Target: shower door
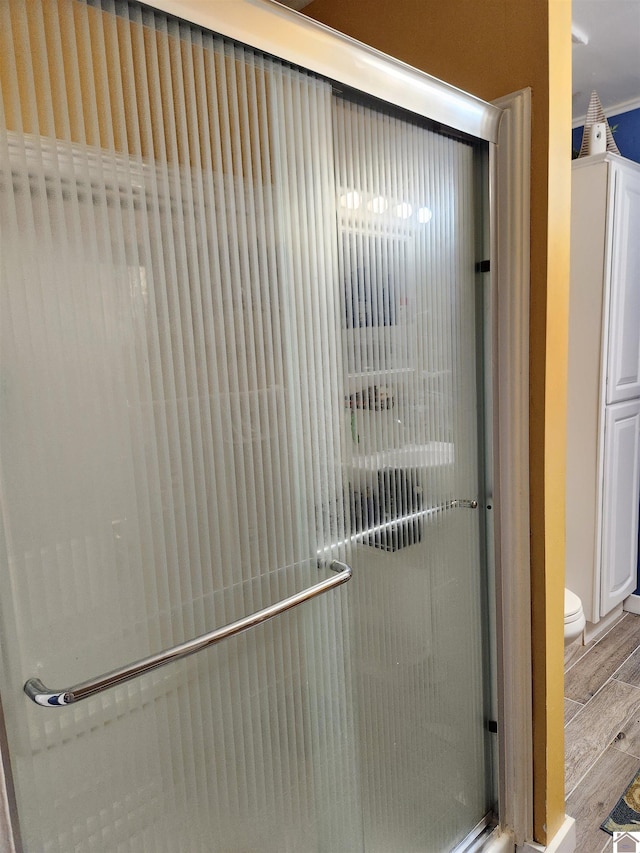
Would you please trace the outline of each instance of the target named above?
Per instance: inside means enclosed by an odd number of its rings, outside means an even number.
[[[0,489],[3,521],[0,555],[1,700],[6,731],[5,768],[16,810],[15,847],[28,853],[82,851],[222,853],[448,852],[491,815],[493,807],[483,454],[483,278],[474,272],[483,226],[485,147],[335,90],[330,81],[136,3],[9,0],[0,9],[0,115]],[[206,637],[196,655],[190,640]]]
[[[352,681],[355,699],[365,851],[445,851],[489,811],[492,804],[487,608],[488,595],[483,524],[483,346],[482,314],[485,300],[482,276],[475,273],[475,260],[482,235],[482,162],[487,152],[412,119],[341,95],[334,100],[334,154],[336,167],[339,270],[344,292],[342,327],[348,429],[343,443],[351,510],[353,580],[349,588]]]

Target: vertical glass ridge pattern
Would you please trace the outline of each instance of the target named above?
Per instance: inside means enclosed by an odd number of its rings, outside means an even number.
[[[268,605],[320,579],[316,556],[345,538],[339,412],[342,365],[331,333],[339,324],[331,123],[331,87],[324,81],[132,3],[11,2],[1,4],[2,105],[0,145],[1,219],[2,494],[4,515],[2,637],[9,661],[2,689],[17,697],[27,672],[65,685],[165,648]],[[24,704],[7,717],[23,836],[27,850],[274,851],[360,849],[360,826],[345,649],[345,598],[341,590],[193,658],[53,714]]]
[[[334,100],[334,145],[338,194],[339,267],[343,288],[343,346],[348,392],[345,402],[345,444],[355,542],[351,593],[352,666],[357,713],[366,851],[446,851],[456,845],[491,808],[491,782],[486,725],[488,676],[483,663],[485,577],[481,554],[482,510],[460,507],[456,501],[482,500],[482,478],[478,422],[481,389],[476,388],[482,319],[477,317],[475,155],[473,146],[348,99]]]
[[[490,808],[485,696],[481,513],[454,504],[482,496],[475,262],[477,153],[471,145],[333,94],[328,81],[134,2],[122,0],[0,0],[0,618],[1,686],[24,851],[128,853],[430,853],[451,849]],[[68,685],[177,644],[284,598],[320,579],[318,564],[333,557],[355,565],[351,583],[211,649],[74,705],[47,711],[27,701],[21,685],[33,675],[52,685]]]

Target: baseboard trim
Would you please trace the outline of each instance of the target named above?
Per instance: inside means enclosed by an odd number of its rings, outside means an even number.
[[[632,594],[623,602],[623,610],[635,614],[640,615],[640,595]]]
[[[595,624],[587,621],[584,633],[584,643],[585,645],[595,639],[599,639],[619,621],[623,615],[623,607],[621,603],[612,611]]]
[[[573,853],[576,849],[576,824],[574,819],[565,815],[565,819],[562,825],[549,844],[546,846],[539,845],[533,842],[526,842],[522,848],[518,848],[518,853]]]

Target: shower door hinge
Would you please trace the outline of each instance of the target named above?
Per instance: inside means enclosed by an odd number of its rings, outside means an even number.
[[[490,272],[490,260],[486,259],[481,261],[477,263],[475,268],[477,273],[485,273]]]
[[[487,723],[487,727],[490,733],[497,733],[498,729],[498,724],[496,720],[488,720]]]

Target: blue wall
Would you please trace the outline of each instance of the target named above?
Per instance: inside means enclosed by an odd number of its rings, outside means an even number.
[[[634,161],[640,163],[640,107],[608,118],[608,122],[612,129],[616,128],[614,132],[614,138],[622,156]],[[577,151],[580,149],[584,127],[578,127],[572,131],[572,148]]]

